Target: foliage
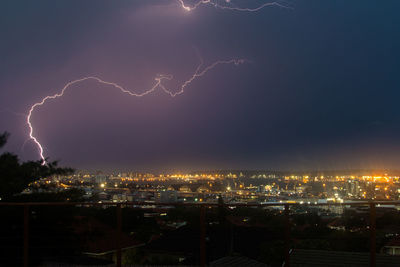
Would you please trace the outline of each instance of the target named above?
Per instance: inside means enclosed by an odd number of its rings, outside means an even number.
[[[1,200],[10,200],[15,195],[23,191],[31,183],[37,180],[54,175],[65,175],[73,172],[73,169],[69,168],[64,168],[58,167],[58,162],[54,161],[43,164],[43,160],[35,161],[20,162],[18,156],[8,152],[5,152],[0,155],[0,196]],[[6,144],[9,134],[6,132],[0,135],[0,149]]]
[[[0,134],[0,148],[2,148],[6,143],[9,136],[9,133],[7,132],[2,133],[4,134]]]

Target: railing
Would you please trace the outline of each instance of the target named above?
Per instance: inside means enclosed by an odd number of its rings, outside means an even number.
[[[23,207],[23,266],[29,266],[29,240],[30,236],[29,229],[29,215],[30,207],[35,206],[73,206],[90,207],[97,206],[116,207],[116,238],[117,242],[116,255],[116,266],[121,267],[122,263],[121,259],[122,251],[121,241],[122,227],[122,207],[137,206],[144,206],[153,205],[161,207],[172,206],[199,207],[200,209],[200,266],[206,266],[206,207],[221,207],[221,204],[213,203],[160,203],[138,202],[104,203],[72,202],[41,202],[19,203],[10,203],[0,202],[0,207]],[[224,206],[231,207],[274,207],[279,206],[284,207],[285,227],[284,266],[286,267],[290,266],[290,244],[291,240],[290,233],[291,224],[290,217],[290,207],[297,206],[369,206],[369,228],[370,250],[370,257],[369,261],[371,267],[376,267],[376,205],[400,205],[400,201],[387,201],[361,202],[339,203],[312,203],[308,204],[292,203],[274,203],[252,204],[224,204]]]

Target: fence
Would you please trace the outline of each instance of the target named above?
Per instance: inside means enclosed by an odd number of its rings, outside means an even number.
[[[138,207],[151,205],[161,207],[165,207],[169,206],[176,207],[180,206],[189,207],[198,207],[200,210],[200,245],[199,243],[200,266],[207,266],[206,247],[206,207],[221,207],[221,204],[213,203],[159,203],[137,202],[107,203],[90,203],[84,202],[80,203],[62,202],[3,203],[0,202],[0,207],[21,207],[23,214],[23,266],[29,266],[29,258],[30,248],[29,244],[30,234],[30,226],[29,215],[31,207],[36,206],[54,207],[61,206],[90,207],[96,206],[109,207],[116,207],[116,238],[117,242],[116,253],[116,266],[119,267],[122,265],[121,257],[122,253],[121,239],[122,227],[122,207]],[[284,267],[290,266],[290,244],[291,240],[290,231],[291,227],[290,214],[290,207],[299,206],[360,206],[369,207],[369,228],[370,254],[369,261],[371,267],[376,267],[376,205],[400,205],[400,201],[377,201],[375,202],[362,202],[340,203],[311,203],[307,204],[293,203],[274,203],[252,204],[224,204],[224,206],[235,207],[274,207],[279,206],[283,208],[283,212],[285,219],[285,231],[284,238],[285,242],[284,251]]]

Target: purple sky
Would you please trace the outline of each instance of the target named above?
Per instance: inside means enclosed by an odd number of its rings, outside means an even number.
[[[34,112],[32,119],[36,135],[45,148],[45,155],[66,165],[80,169],[173,170],[244,168],[263,169],[397,168],[400,161],[400,125],[398,104],[400,83],[400,17],[398,13],[400,1],[388,0],[384,4],[374,0],[290,1],[291,9],[268,7],[255,13],[220,10],[210,7],[201,7],[191,12],[183,11],[175,0],[99,1],[29,1],[8,0],[0,2],[0,131],[10,131],[11,137],[5,149],[18,154],[23,160],[38,159],[38,148],[30,141],[23,145],[29,134],[24,117],[31,105],[48,95],[56,93],[69,81],[93,75],[139,93],[152,87],[156,73],[173,74],[175,79],[164,84],[174,90],[194,72],[198,64],[195,48],[199,50],[207,66],[217,60],[245,58],[252,62],[238,66],[223,65],[195,80],[182,95],[172,98],[160,90],[141,98],[130,97],[111,87],[88,81],[75,85],[61,98],[48,102]],[[268,1],[235,0],[238,5],[263,3]]]

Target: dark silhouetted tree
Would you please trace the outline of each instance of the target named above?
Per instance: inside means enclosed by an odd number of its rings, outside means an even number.
[[[61,175],[73,173],[73,169],[69,168],[64,168],[58,167],[58,161],[49,162],[43,166],[43,160],[35,161],[20,162],[18,156],[8,152],[5,152],[0,155],[0,198],[3,200],[9,200],[16,194],[22,192],[31,183],[42,178],[48,177],[52,175]],[[6,132],[0,135],[0,148],[3,148],[7,141],[9,134]]]
[[[6,144],[9,134],[8,132],[4,132],[3,134],[0,134],[0,148],[1,148]]]

